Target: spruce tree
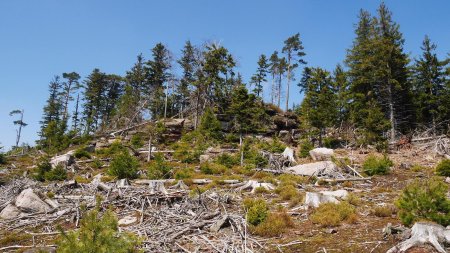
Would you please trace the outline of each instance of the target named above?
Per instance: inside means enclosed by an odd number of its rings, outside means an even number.
[[[101,122],[102,114],[103,113],[104,97],[105,90],[107,86],[107,75],[96,68],[92,72],[85,80],[84,101],[85,101],[83,106],[84,108],[83,114],[84,116],[85,133],[89,134],[96,130]]]
[[[257,72],[251,77],[251,82],[254,86],[253,92],[259,97],[262,97],[263,87],[263,83],[267,81],[266,77],[268,72],[269,64],[265,55],[263,54],[259,56]]]
[[[301,113],[304,119],[308,121],[310,125],[318,130],[319,144],[322,145],[322,137],[327,127],[331,127],[335,125],[337,121],[337,116],[338,114],[336,104],[337,97],[333,90],[333,81],[329,72],[320,68],[305,68],[304,75],[300,84],[301,89],[304,94],[304,99],[301,105]]]
[[[332,85],[333,91],[336,95],[336,100],[337,114],[338,112],[337,118],[337,122],[341,127],[348,119],[349,115],[349,110],[348,105],[350,101],[349,98],[349,94],[348,87],[349,89],[349,84],[346,72],[345,72],[340,64],[338,64],[335,69],[333,73],[333,81]]]
[[[435,51],[437,46],[431,42],[428,36],[426,35],[421,48],[423,52],[421,56],[417,59],[415,61],[413,68],[413,90],[417,112],[417,119],[420,125],[431,128],[433,133],[436,133],[438,122],[445,120],[446,117],[445,112],[447,106],[444,99],[446,79],[445,66],[449,62],[439,60]]]
[[[196,50],[189,40],[187,41],[182,52],[182,57],[178,62],[183,70],[183,75],[180,81],[177,92],[177,97],[179,101],[179,109],[181,117],[183,117],[183,112],[189,105],[189,99],[191,90],[194,85],[195,79],[195,71],[197,62],[195,56]]]
[[[287,84],[286,95],[286,111],[288,111],[289,105],[290,83],[293,80],[295,80],[293,71],[297,68],[299,64],[306,64],[303,58],[306,54],[303,52],[304,48],[300,39],[300,34],[298,33],[290,37],[284,41],[284,46],[282,50],[286,57]]]
[[[148,86],[145,90],[146,97],[149,102],[149,107],[152,118],[156,119],[160,118],[164,116],[165,94],[167,87],[167,83],[171,75],[169,71],[171,67],[171,53],[162,43],[158,43],[152,50],[153,59],[146,62],[146,68],[149,88]]]
[[[274,51],[270,57],[269,60],[269,71],[271,75],[271,104],[275,104],[276,94],[276,87],[275,82],[276,84],[276,78],[278,70],[279,61],[278,52],[276,51]]]
[[[18,147],[20,141],[22,128],[27,126],[28,124],[23,121],[24,112],[23,108],[22,110],[14,110],[9,113],[10,116],[19,115],[20,115],[20,119],[13,121],[13,124],[18,126],[18,129],[15,131],[17,132],[16,139],[16,143],[15,147]],[[0,148],[1,150],[1,146]]]

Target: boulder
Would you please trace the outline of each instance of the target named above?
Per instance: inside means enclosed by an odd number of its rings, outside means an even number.
[[[348,195],[348,191],[346,190],[338,190],[334,191],[321,191],[320,193],[327,196],[332,196],[338,198],[345,199]]]
[[[322,161],[331,160],[331,158],[334,154],[334,153],[333,149],[325,148],[317,148],[310,150],[309,153],[313,160],[318,161]]]
[[[305,203],[306,206],[311,207],[317,208],[320,204],[325,203],[339,203],[339,202],[334,196],[330,195],[325,195],[321,193],[310,192],[306,192]]]
[[[47,212],[51,210],[51,208],[48,204],[43,201],[35,194],[31,188],[30,188],[23,190],[17,197],[15,202],[15,206],[19,208],[21,211],[29,213],[38,212]]]
[[[54,168],[58,165],[60,164],[64,166],[64,168],[73,164],[75,161],[73,154],[74,151],[71,151],[65,154],[53,157],[50,161],[50,163],[52,166],[52,168]]]
[[[19,216],[21,212],[20,211],[17,207],[12,204],[8,204],[0,213],[0,218],[3,219],[11,219],[15,218]]]
[[[286,169],[287,172],[298,175],[305,176],[316,176],[320,174],[330,174],[338,169],[337,165],[330,161],[322,161],[318,162],[305,164],[302,164],[287,168]]]

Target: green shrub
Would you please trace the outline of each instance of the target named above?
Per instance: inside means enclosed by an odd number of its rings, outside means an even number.
[[[314,148],[313,144],[310,141],[306,140],[305,140],[300,143],[300,149],[299,156],[303,158],[305,158],[309,156],[309,151],[313,149],[315,149]]]
[[[171,175],[172,167],[164,160],[164,156],[159,153],[155,155],[155,158],[151,163],[148,169],[147,174],[149,179],[167,179],[171,177]]]
[[[52,168],[52,167],[48,158],[41,158],[40,162],[38,163],[37,168],[33,176],[35,180],[43,182],[44,180],[45,182],[45,174],[49,172]]]
[[[108,173],[109,175],[114,176],[120,179],[126,178],[131,179],[137,178],[137,173],[139,165],[139,163],[137,159],[129,154],[128,152],[122,152],[118,154],[113,158],[109,167]]]
[[[193,170],[190,168],[181,168],[183,169],[179,169],[175,172],[174,177],[175,179],[179,180],[192,178],[192,177],[194,174]]]
[[[347,202],[341,202],[339,203],[325,203],[320,205],[314,212],[310,217],[311,221],[315,223],[319,224],[324,227],[333,226],[337,226],[341,224],[341,222],[346,221],[353,224],[356,220],[356,215],[355,208]]]
[[[96,158],[92,161],[91,166],[96,169],[100,169],[103,165],[103,162],[97,158]]]
[[[199,127],[199,131],[203,134],[209,139],[211,139],[220,140],[222,137],[222,133],[221,124],[214,113],[210,108],[207,108],[201,118],[201,121]]]
[[[244,208],[247,213],[247,217],[246,218],[248,223],[255,226],[265,221],[268,215],[268,208],[266,203],[264,199],[245,199],[243,202]]]
[[[67,173],[65,169],[64,169],[62,165],[58,165],[53,169],[52,169],[49,171],[45,172],[44,176],[46,181],[63,181],[63,180],[67,179]]]
[[[264,141],[259,144],[260,148],[263,150],[270,151],[268,152],[275,153],[281,153],[285,150],[286,146],[286,145],[277,138],[272,138],[274,139],[270,142],[266,142]]]
[[[61,234],[57,240],[58,252],[67,253],[80,253],[91,252],[100,253],[107,252],[126,253],[139,252],[139,250],[135,247],[140,243],[134,235],[125,233],[119,233],[117,219],[112,211],[107,211],[102,217],[96,209],[87,213],[81,221],[80,229],[66,233],[60,227]]]
[[[415,222],[421,220],[430,220],[445,226],[450,225],[450,201],[446,196],[448,190],[448,186],[438,178],[433,178],[426,180],[417,180],[406,186],[396,204],[399,209],[399,216],[402,222],[406,225],[410,225]]]
[[[324,147],[329,148],[335,149],[339,147],[340,147],[341,143],[342,142],[338,139],[333,137],[325,137],[322,142]]]
[[[366,159],[363,164],[363,170],[366,174],[370,176],[375,175],[384,175],[389,173],[390,168],[393,164],[393,162],[386,156],[382,156],[384,157],[380,158],[374,155],[369,155]]]
[[[122,145],[120,141],[115,141],[107,148],[101,149],[95,152],[98,154],[100,154],[110,156],[125,152],[127,152],[127,148],[126,147]]]
[[[441,176],[450,177],[450,159],[444,159],[437,165],[436,169],[436,173]]]
[[[5,155],[2,153],[0,153],[0,164],[6,164],[7,160]]]
[[[132,147],[138,149],[136,148],[140,148],[144,146],[144,141],[141,135],[142,134],[136,134],[131,137],[130,143]]]
[[[228,167],[226,168],[231,168],[236,165],[239,165],[240,163],[239,158],[236,156],[234,156],[224,153],[217,157],[217,163],[221,165]]]
[[[296,188],[292,185],[286,185],[280,184],[275,190],[275,192],[279,195],[282,200],[290,200],[296,198],[299,194],[299,193]]]
[[[218,174],[223,174],[227,169],[228,168],[222,165],[213,163],[202,163],[200,166],[200,171],[205,174],[209,175]]]
[[[86,147],[81,147],[77,149],[76,149],[74,153],[74,157],[75,157],[79,159],[83,158],[84,157],[88,159],[92,158],[91,157],[90,153],[84,148]]]

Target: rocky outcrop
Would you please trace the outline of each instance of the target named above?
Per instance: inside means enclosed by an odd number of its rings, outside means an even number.
[[[65,154],[53,157],[52,159],[51,157],[50,163],[52,166],[52,168],[54,168],[59,165],[62,165],[65,169],[68,166],[72,165],[75,161],[75,159],[73,155],[74,151],[72,151],[74,150],[70,151]]]

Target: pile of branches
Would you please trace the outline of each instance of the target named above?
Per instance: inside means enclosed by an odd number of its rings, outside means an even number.
[[[44,193],[49,192],[55,193],[51,200],[55,204],[50,211],[38,213],[22,214],[18,218],[0,220],[1,233],[18,232],[41,228],[43,236],[52,233],[58,234],[56,227],[62,224],[72,223],[77,227],[85,209],[90,210],[96,207],[97,199],[101,199],[100,210],[106,210],[110,207],[114,207],[114,211],[120,220],[123,216],[136,217],[133,222],[120,227],[120,231],[127,231],[135,233],[143,238],[142,249],[146,252],[162,251],[167,252],[259,252],[263,249],[263,245],[251,236],[247,231],[246,221],[240,207],[236,202],[237,195],[231,190],[211,190],[191,196],[182,183],[166,189],[164,185],[164,181],[152,180],[147,185],[104,183],[94,179],[92,183],[82,184],[73,181],[62,184],[55,184],[43,185],[27,179],[16,179],[0,189],[0,207],[4,207],[13,202],[22,189],[30,187],[37,194],[48,203]]]

